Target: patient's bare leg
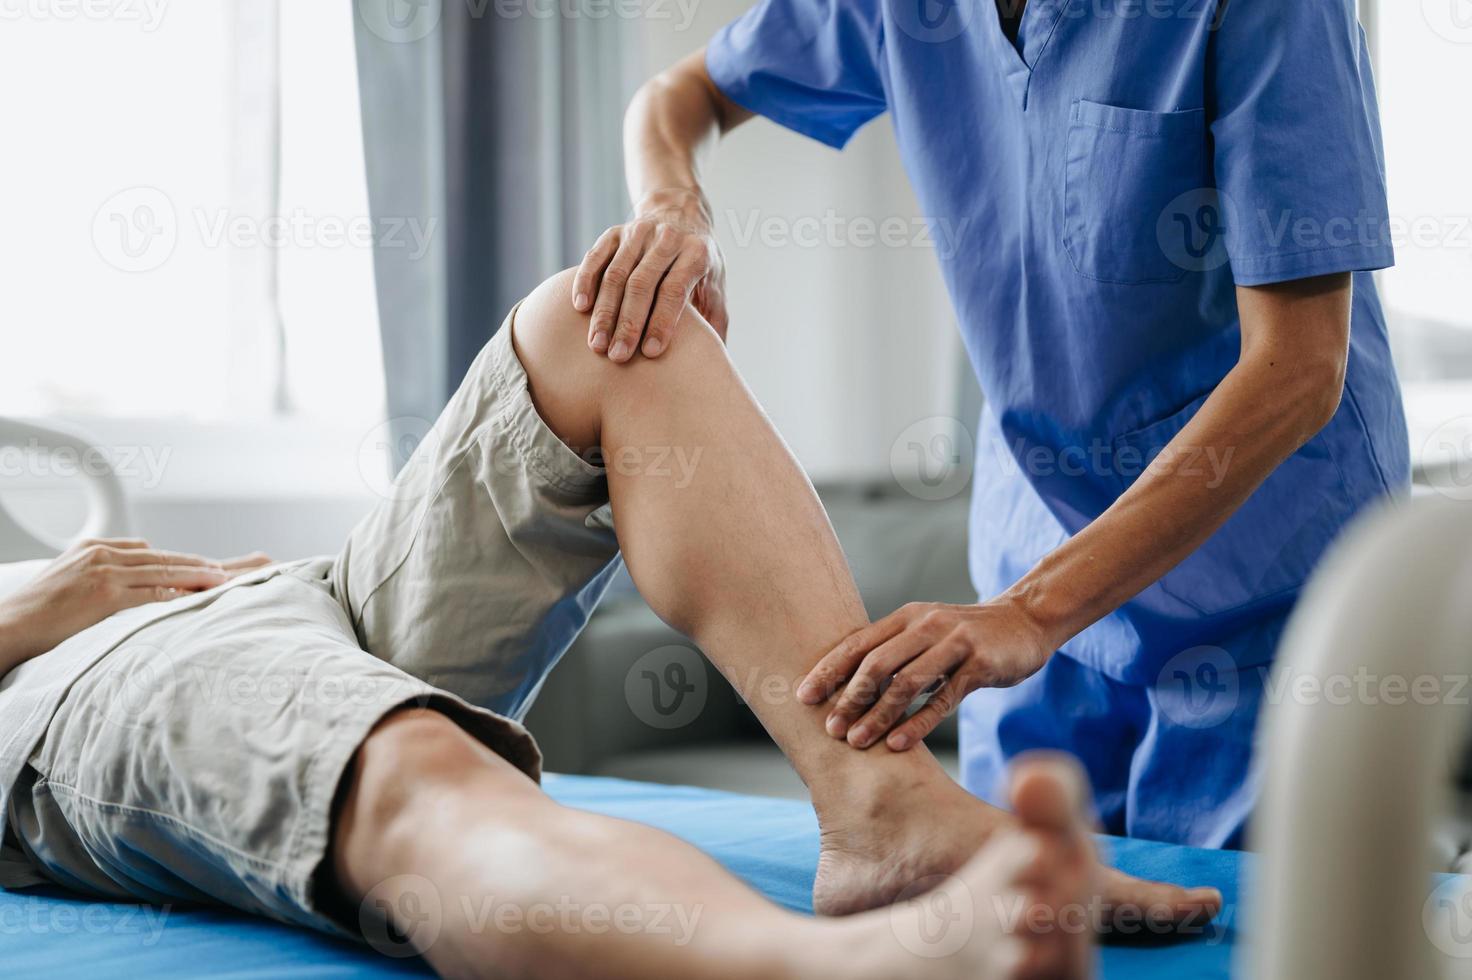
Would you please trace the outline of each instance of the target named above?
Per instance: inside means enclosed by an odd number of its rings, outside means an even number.
[[[808,785],[823,828],[823,849],[813,903],[820,912],[845,913],[884,903],[920,878],[958,868],[1007,817],[969,794],[950,779],[924,747],[894,754],[882,742],[863,752],[824,734],[824,708],[801,704],[794,687],[818,658],[868,620],[839,545],[808,480],[736,373],[715,333],[689,308],[671,349],[658,360],[615,364],[586,350],[586,317],[572,311],[569,273],[546,282],[520,307],[513,335],[538,409],[559,437],[576,449],[601,447],[609,472],[616,527],[628,567],[641,592],[662,618],[691,637],[743,694]],[[1110,901],[1170,909],[1179,918],[1214,910],[1215,892],[1195,893],[1112,874],[1105,883]]]
[[[841,919],[815,919],[781,910],[757,895],[699,851],[653,828],[559,806],[517,770],[435,711],[407,710],[388,717],[367,739],[354,760],[334,831],[331,870],[349,913],[382,914],[443,975],[453,977],[755,978],[844,976],[880,980],[903,976],[1004,980],[1023,977],[1080,978],[1088,975],[1092,959],[1087,911],[1097,869],[1082,810],[1085,790],[1076,766],[1046,759],[1020,765],[1014,787],[1019,832],[997,837],[926,900]]]

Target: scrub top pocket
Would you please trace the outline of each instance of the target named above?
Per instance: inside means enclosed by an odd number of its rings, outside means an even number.
[[[1075,269],[1083,277],[1103,282],[1129,284],[1178,281],[1186,275],[1188,263],[1173,260],[1161,238],[1163,213],[1181,196],[1210,187],[1204,109],[1161,113],[1113,106],[1084,100],[1074,101],[1066,145],[1064,246]]]

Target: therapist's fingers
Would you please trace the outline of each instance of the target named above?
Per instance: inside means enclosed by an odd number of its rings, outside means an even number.
[[[866,748],[890,731],[899,723],[920,695],[935,688],[955,668],[966,660],[968,652],[954,644],[944,644],[932,647],[897,671],[882,695],[853,724],[846,736],[849,743],[857,748]]]
[[[616,251],[619,241],[619,227],[614,227],[606,230],[594,243],[585,254],[575,275],[573,287],[573,306],[580,312],[588,312],[592,307],[604,270]],[[590,344],[592,340],[592,326],[590,322]]]
[[[796,693],[798,700],[804,704],[815,705],[831,698],[842,684],[849,679],[867,654],[877,646],[900,632],[904,625],[897,614],[892,614],[852,634],[819,660],[800,683]]]
[[[631,357],[633,349],[637,347],[656,301],[656,293],[663,293],[666,276],[678,257],[680,234],[666,225],[657,230],[629,279],[619,316],[619,322],[614,342],[616,346],[625,340],[629,343]]]
[[[886,744],[889,749],[897,752],[906,751],[926,738],[954,711],[965,692],[961,690],[959,680],[953,677],[944,680],[938,689],[932,692],[926,704],[894,729],[886,738]]]
[[[722,341],[726,340],[729,320],[723,288],[715,281],[715,277],[707,276],[697,281],[690,300],[705,317]]]
[[[616,341],[615,328],[628,280],[642,255],[650,233],[648,225],[636,223],[626,227],[620,232],[618,245],[602,276],[598,289],[592,315],[593,345],[596,351],[601,347],[611,354]]]
[[[657,357],[668,348],[676,325],[697,284],[704,275],[708,267],[698,254],[683,250],[676,258],[659,289],[649,320],[642,348],[645,357]]]
[[[931,644],[927,638],[912,631],[906,631],[885,642],[866,656],[838,698],[825,724],[825,728],[831,736],[847,738],[853,725],[879,698],[891,676],[928,649]]]

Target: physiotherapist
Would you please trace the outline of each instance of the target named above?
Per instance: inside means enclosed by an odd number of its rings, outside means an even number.
[[[969,354],[987,401],[978,427],[969,552],[978,605],[912,604],[853,636],[817,664],[798,696],[830,705],[829,734],[902,752],[960,707],[964,782],[976,794],[998,803],[1007,759],[1030,748],[1064,749],[1084,761],[1108,832],[1207,847],[1238,846],[1256,794],[1251,767],[1254,727],[1285,618],[1324,549],[1360,509],[1409,488],[1407,432],[1381,307],[1369,272],[1392,264],[1380,130],[1368,51],[1351,0],[1029,0],[764,0],[693,55],[644,85],[627,113],[625,143],[635,219],[604,233],[581,264],[573,304],[591,311],[589,345],[616,360],[661,355],[687,298],[724,333],[724,270],[697,164],[719,137],[756,113],[838,149],[866,122],[887,110],[925,216],[961,236],[941,262]],[[906,718],[912,698],[934,688],[929,704]]]

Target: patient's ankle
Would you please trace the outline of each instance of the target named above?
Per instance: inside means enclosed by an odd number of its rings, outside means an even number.
[[[892,752],[882,742],[866,750],[855,749],[834,739],[839,752],[837,764],[823,767],[814,777],[809,787],[820,823],[824,828],[857,821],[869,823],[877,821],[894,822],[925,817],[925,803],[964,792],[944,770],[932,754],[922,745],[901,753]]]

